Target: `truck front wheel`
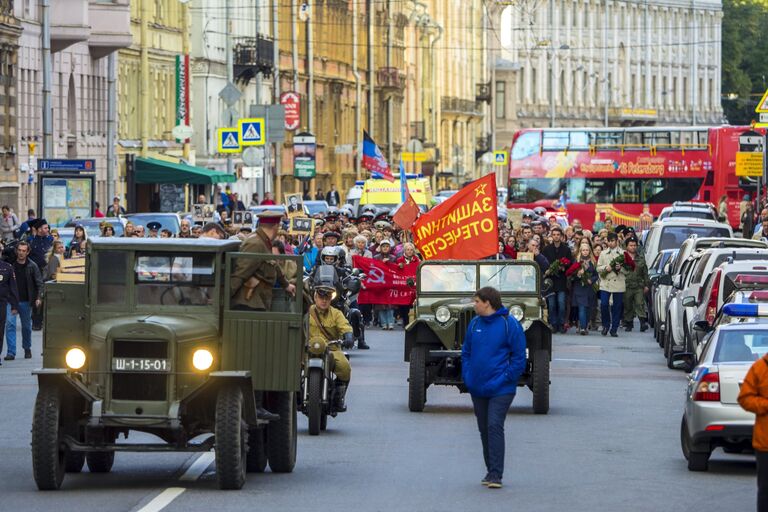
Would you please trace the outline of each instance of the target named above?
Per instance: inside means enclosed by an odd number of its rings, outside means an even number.
[[[410,354],[409,377],[409,393],[408,398],[409,410],[412,412],[423,412],[426,400],[426,367],[427,347],[419,345],[412,347]]]
[[[32,437],[32,453],[33,473],[36,484],[40,490],[56,490],[60,488],[65,472],[66,451],[59,436],[60,426],[61,398],[57,388],[51,386],[41,387],[38,392],[33,416]]]
[[[248,428],[243,416],[243,396],[242,391],[237,385],[225,385],[219,391],[216,404],[215,429],[215,454],[217,478],[220,489],[240,489],[244,485],[246,476],[246,463],[248,448]]]

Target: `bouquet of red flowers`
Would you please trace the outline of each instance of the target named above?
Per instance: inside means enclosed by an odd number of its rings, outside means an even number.
[[[580,262],[576,261],[570,266],[566,272],[566,275],[574,281],[579,281],[581,285],[586,286],[591,286],[595,283],[591,282],[590,275],[587,271],[587,267],[585,265],[586,262]],[[583,269],[584,270],[579,276],[579,271]]]
[[[555,261],[551,262],[549,267],[545,273],[545,275],[552,276],[558,275],[564,272],[570,266],[571,262],[569,258],[563,257]]]
[[[610,272],[620,273],[616,269],[617,264],[622,268],[628,271],[634,271],[636,267],[634,260],[627,252],[623,252],[622,254],[617,256],[611,261],[609,265],[611,270],[602,273],[602,277],[606,277]]]

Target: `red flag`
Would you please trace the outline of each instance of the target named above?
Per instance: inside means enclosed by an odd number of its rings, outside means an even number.
[[[402,229],[407,230],[411,228],[417,219],[420,212],[419,207],[407,189],[406,192],[406,201],[396,211],[392,218],[393,222],[397,224]]]
[[[415,261],[401,269],[398,264],[357,256],[353,256],[353,267],[358,268],[367,276],[363,283],[363,287],[358,297],[358,303],[363,304],[412,305],[415,298],[416,289],[408,281],[415,282],[417,268],[419,263]]]
[[[494,174],[490,174],[467,185],[454,195],[425,214],[422,214],[411,229],[416,245],[425,259],[457,259],[472,260],[481,259],[498,253],[498,233],[497,192]]]
[[[365,130],[364,133],[362,163],[364,167],[370,171],[373,175],[372,177],[376,178],[376,175],[391,182],[396,181],[389,166],[381,151],[375,142]]]

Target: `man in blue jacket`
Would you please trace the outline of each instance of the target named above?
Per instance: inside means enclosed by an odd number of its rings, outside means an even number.
[[[481,483],[489,488],[502,488],[505,445],[504,434],[504,423],[507,413],[516,393],[517,384],[526,364],[526,341],[525,334],[519,322],[508,314],[508,310],[502,305],[500,293],[492,287],[483,287],[473,297],[476,316],[470,323],[462,347],[462,378],[471,395],[483,447],[483,454],[487,472]]]

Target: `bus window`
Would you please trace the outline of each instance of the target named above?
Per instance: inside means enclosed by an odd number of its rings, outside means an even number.
[[[589,133],[591,145],[601,149],[617,148],[624,143],[624,132],[620,131],[597,131]]]
[[[557,131],[555,132],[543,132],[543,142],[542,146],[544,151],[561,151],[566,149],[569,144],[569,133]]]
[[[568,200],[578,203],[582,203],[586,202],[585,189],[587,179],[581,178],[572,178],[566,181],[568,187],[567,191],[568,195]]]
[[[673,179],[651,180],[641,180],[644,181],[662,182],[660,188],[643,184],[644,197],[642,198],[642,202],[647,203],[672,203],[676,201],[688,201],[694,199],[700,190],[703,180],[702,178],[671,178]]]
[[[591,180],[587,180],[585,187],[585,202],[590,203],[612,203],[614,200],[614,180],[603,180],[593,179]]]
[[[569,150],[589,150],[589,135],[585,132],[570,132]]]
[[[665,185],[665,180],[659,179],[646,179],[641,181],[641,190],[642,194],[641,198],[641,202],[645,203],[649,203],[656,202],[652,200],[654,196],[663,192]]]
[[[512,178],[509,182],[509,200],[513,203],[529,203],[538,201],[544,199],[557,199],[562,188],[567,186],[567,180],[563,180],[550,178]]]
[[[615,198],[614,203],[635,203],[640,202],[639,184],[637,180],[618,179],[616,182]]]
[[[536,132],[525,132],[520,135],[515,142],[512,148],[511,156],[512,160],[521,160],[529,157],[538,154],[540,150],[540,138],[541,132],[534,131]]]

